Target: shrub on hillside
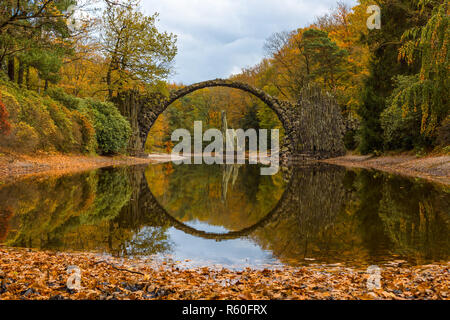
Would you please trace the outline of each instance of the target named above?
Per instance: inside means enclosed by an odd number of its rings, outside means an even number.
[[[415,85],[416,76],[400,76],[395,79],[397,87],[393,91],[392,95],[387,100],[387,108],[381,114],[381,126],[383,130],[383,134],[384,150],[423,148],[432,144],[430,137],[421,130],[424,113],[420,105],[422,88],[418,88],[412,93],[405,90]]]
[[[39,144],[40,138],[39,140],[39,135],[35,129],[26,123],[20,122],[14,127],[14,134],[15,138],[12,145],[16,150],[20,150],[24,152],[32,152],[36,151]]]
[[[446,116],[448,117],[443,121],[441,126],[437,129],[437,138],[436,140],[437,144],[443,147],[446,147],[450,145],[450,116]]]
[[[82,99],[73,96],[66,93],[63,89],[59,88],[51,88],[47,90],[47,93],[53,100],[58,101],[64,105],[66,107],[73,110],[77,110],[79,107],[82,101]]]
[[[9,114],[5,106],[2,101],[2,96],[0,91],[0,134],[8,135],[10,131],[11,127],[10,123],[8,121]]]
[[[89,99],[85,100],[89,106],[93,116],[99,152],[103,154],[114,154],[124,152],[127,146],[128,140],[131,134],[131,128],[129,123],[126,118],[123,117],[115,106],[111,103],[100,102]]]
[[[405,149],[407,150],[416,147],[422,147],[424,144],[424,139],[420,134],[420,124],[421,114],[417,112],[404,112],[401,107],[395,105],[391,105],[381,113],[381,125],[383,129],[383,133],[384,147],[386,150]]]
[[[92,123],[90,119],[85,115],[80,112],[74,111],[74,116],[79,127],[79,131],[81,135],[81,140],[82,152],[93,154],[97,151],[97,144],[96,133]]]
[[[75,140],[73,131],[74,125],[73,112],[72,112],[60,104],[57,103],[50,98],[46,97],[43,101],[46,107],[48,112],[56,127],[55,134],[51,137],[51,141],[58,151],[59,150],[65,152],[80,151],[81,144]],[[77,132],[74,133],[77,135]]]
[[[40,150],[51,151],[93,153],[97,152],[101,154],[115,154],[125,151],[131,132],[130,124],[112,103],[101,102],[90,99],[82,99],[71,96],[60,89],[53,89],[48,91],[48,95],[44,97],[35,92],[20,88],[16,84],[0,79],[0,89],[3,98],[0,107],[0,121],[8,118],[9,122],[0,122],[1,131],[11,130],[11,134],[0,139],[0,145],[16,149],[19,152],[30,152]]]
[[[96,152],[96,140],[93,125],[87,116],[78,111],[67,108],[62,104],[48,97],[43,97],[36,92],[23,89],[10,82],[0,80],[0,90],[2,93],[2,100],[6,110],[9,114],[9,122],[11,125],[11,133],[0,140],[0,145],[14,149],[19,152],[31,152],[39,150],[48,151],[75,152],[90,153]]]
[[[95,129],[97,144],[97,149],[100,154],[116,154],[125,151],[131,132],[131,128],[129,123],[126,118],[122,116],[114,104],[106,102],[102,102],[91,99],[83,99],[74,97],[65,93],[61,88],[48,90],[48,94],[54,99],[60,102],[69,108],[77,110],[88,117],[91,121]]]

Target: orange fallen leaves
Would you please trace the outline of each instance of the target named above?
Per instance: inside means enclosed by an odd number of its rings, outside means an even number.
[[[368,276],[364,269],[341,267],[330,267],[314,265],[309,267],[259,270],[246,269],[241,271],[203,268],[191,269],[181,269],[174,265],[167,264],[156,268],[142,260],[120,259],[108,258],[107,263],[98,263],[105,259],[93,253],[64,253],[0,247],[0,299],[188,299],[223,299],[232,300],[243,299],[247,300],[270,299],[434,299],[448,299],[449,275],[449,264],[441,264],[410,267],[390,265],[382,266],[382,288],[368,291],[366,284]],[[78,266],[81,271],[81,290],[67,288],[67,266]]]
[[[67,155],[55,153],[56,154],[39,154],[29,155],[16,153],[12,150],[0,148],[1,157],[0,158],[0,182],[5,182],[18,181],[18,179],[35,177],[39,178],[51,176],[57,177],[58,176],[97,169],[102,167],[115,166],[123,166],[152,163],[156,161],[151,159],[126,156],[117,156],[111,157],[101,156]]]

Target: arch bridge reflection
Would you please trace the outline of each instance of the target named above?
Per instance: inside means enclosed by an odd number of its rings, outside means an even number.
[[[339,186],[340,182],[334,178],[335,183],[329,182],[329,186],[321,186],[322,179],[319,175],[329,175],[334,176],[338,175],[338,180],[342,179],[345,173],[345,169],[336,170],[335,166],[321,164],[313,166],[309,165],[305,166],[287,167],[283,168],[283,179],[287,182],[284,192],[274,206],[255,223],[240,230],[223,233],[216,233],[199,230],[179,220],[166,210],[153,194],[143,171],[140,178],[134,178],[140,181],[139,194],[133,197],[138,203],[139,211],[151,215],[156,215],[161,223],[172,226],[177,229],[193,236],[220,241],[240,238],[250,236],[258,230],[270,224],[276,223],[284,216],[293,215],[297,215],[298,211],[304,208],[315,204],[310,201],[312,197],[316,196],[317,206],[322,206],[322,211],[326,214],[317,214],[317,210],[307,210],[307,212],[303,212],[304,216],[305,227],[310,228],[312,223],[318,226],[322,226],[330,221],[330,217],[323,217],[336,214],[339,210],[339,206],[344,202],[344,192]],[[315,215],[315,222],[311,222],[311,215]],[[305,201],[305,194],[309,200]],[[331,191],[325,192],[327,188]],[[318,192],[322,192],[321,196]]]

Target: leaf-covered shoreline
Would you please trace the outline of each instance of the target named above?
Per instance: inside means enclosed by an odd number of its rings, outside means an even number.
[[[381,289],[368,290],[367,283],[369,276],[366,269],[341,266],[327,266],[313,265],[308,267],[258,270],[247,269],[240,271],[206,268],[182,269],[178,266],[164,264],[156,267],[144,260],[108,258],[92,253],[68,253],[0,247],[0,300],[44,299],[121,299],[168,299],[227,299],[231,300],[286,299],[302,300],[311,299],[344,300],[371,299],[448,299],[448,290],[450,279],[450,263],[445,263],[420,266],[406,266],[399,262],[395,262],[381,266]],[[68,279],[71,273],[67,271],[69,266],[77,266],[81,272],[81,289],[68,289]]]
[[[104,167],[115,166],[129,166],[152,163],[157,161],[148,158],[144,158],[127,156],[92,156],[72,154],[42,154],[28,155],[11,152],[11,150],[0,148],[0,184],[13,183],[23,179],[39,177],[51,177],[67,175],[96,169]]]

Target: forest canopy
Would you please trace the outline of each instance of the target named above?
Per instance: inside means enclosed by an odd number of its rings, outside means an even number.
[[[134,89],[144,92],[154,86],[161,87],[161,83],[171,73],[173,60],[177,52],[175,35],[159,31],[155,24],[158,18],[158,13],[148,16],[141,11],[140,1],[103,1],[47,0],[41,1],[7,0],[0,3],[0,61],[1,75],[0,88],[2,95],[0,106],[1,139],[0,145],[9,148],[19,148],[21,152],[52,151],[112,154],[125,152],[131,132],[130,124],[111,101],[112,97],[123,91]]]
[[[368,10],[373,1],[359,0],[357,5],[352,8],[340,2],[325,15],[317,17],[311,25],[301,26],[294,30],[280,30],[268,36],[264,48],[266,55],[263,60],[229,77],[263,90],[274,97],[296,103],[308,87],[320,88],[325,96],[332,96],[338,105],[345,123],[344,143],[348,150],[356,150],[363,154],[373,153],[377,154],[392,150],[413,150],[418,154],[436,149],[449,153],[450,120],[449,115],[449,13],[448,0],[380,0],[381,28],[367,28]],[[177,51],[176,35],[157,29],[158,13],[144,14],[138,0],[122,1],[97,0],[93,1],[57,0],[31,1],[21,0],[17,1],[7,0],[0,4],[0,67],[4,76],[2,91],[14,84],[14,93],[29,90],[43,96],[50,96],[68,109],[77,111],[61,93],[90,102],[89,114],[95,114],[98,103],[108,103],[123,92],[132,91],[145,95],[156,91],[165,94],[185,85],[168,83]],[[187,126],[194,120],[203,120],[207,127],[220,127],[220,111],[226,110],[231,127],[254,128],[282,128],[278,119],[266,105],[248,94],[226,89],[210,89],[192,94],[173,104],[157,121],[147,142],[148,149],[170,151],[170,133],[175,127]],[[14,133],[19,129],[32,132],[14,119],[15,111],[5,103],[3,93],[0,108],[1,135]],[[123,138],[133,134],[119,121],[108,120],[114,130],[119,130]],[[111,150],[105,146],[102,152],[125,150],[126,146],[121,142]],[[21,119],[22,123],[32,126],[34,119]],[[94,121],[90,125],[97,131],[101,127]],[[113,113],[107,113],[116,120],[122,115]]]

